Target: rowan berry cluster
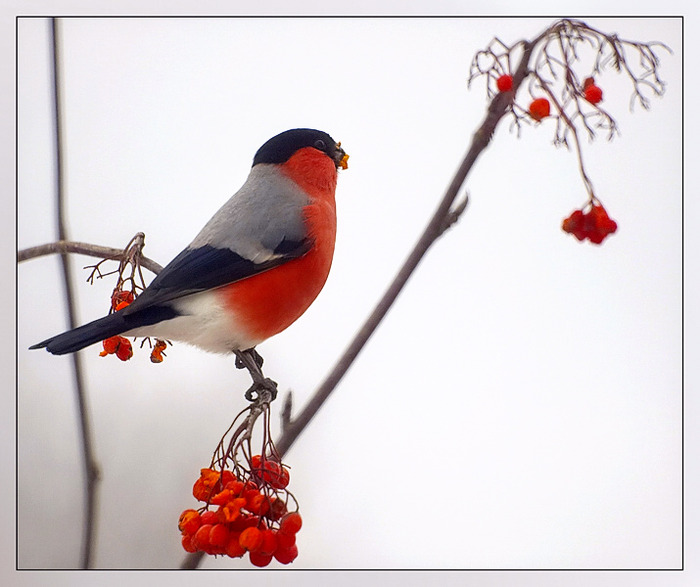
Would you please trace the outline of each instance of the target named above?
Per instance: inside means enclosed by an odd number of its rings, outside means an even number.
[[[100,352],[100,356],[103,357],[114,353],[120,360],[125,361],[129,360],[133,355],[133,351],[131,343],[127,338],[117,335],[103,340],[103,351]]]
[[[562,228],[565,232],[572,234],[580,241],[587,239],[596,244],[600,244],[608,235],[614,233],[617,229],[617,223],[609,217],[604,207],[598,203],[592,203],[590,209],[584,213],[584,209],[575,210],[572,214],[563,221]]]
[[[193,496],[206,504],[198,510],[188,509],[182,512],[178,526],[182,534],[182,547],[190,553],[201,551],[211,555],[224,555],[238,559],[247,553],[252,564],[261,568],[269,565],[273,558],[283,564],[290,564],[297,556],[296,535],[301,528],[302,520],[298,511],[288,511],[288,499],[290,495],[285,490],[289,480],[289,471],[276,460],[264,458],[258,455],[250,459],[250,471],[242,471],[238,476],[231,470],[218,471],[211,468],[203,469],[193,488]]]
[[[117,335],[103,340],[103,350],[99,355],[103,357],[114,353],[120,360],[126,361],[132,358],[133,354],[133,350],[131,342],[125,337]],[[134,301],[135,297],[133,291],[121,290],[119,285],[113,292],[111,299],[111,311],[115,312],[124,309]],[[161,363],[164,358],[164,351],[167,346],[166,342],[157,338],[151,352],[150,358],[153,363]]]

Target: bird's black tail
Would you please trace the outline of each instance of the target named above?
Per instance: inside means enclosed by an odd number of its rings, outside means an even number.
[[[74,352],[105,339],[128,331],[138,327],[151,325],[161,321],[173,318],[178,315],[171,306],[151,306],[130,314],[119,311],[74,329],[50,338],[28,347],[32,349],[46,348],[52,354],[60,355]]]
[[[123,332],[128,329],[122,316],[118,313],[114,313],[100,319],[61,334],[55,336],[29,347],[31,349],[46,348],[50,353],[59,355],[77,351],[96,342],[100,341]]]

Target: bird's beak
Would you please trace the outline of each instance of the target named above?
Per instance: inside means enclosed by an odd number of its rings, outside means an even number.
[[[337,167],[344,169],[348,169],[348,163],[349,155],[341,148],[341,144],[339,141],[336,146],[336,150],[334,158]]]

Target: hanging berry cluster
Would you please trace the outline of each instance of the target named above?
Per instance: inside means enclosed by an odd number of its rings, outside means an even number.
[[[145,281],[140,268],[145,259],[150,265],[154,264],[143,257],[142,252],[145,242],[145,233],[138,232],[129,242],[120,255],[105,258],[96,264],[85,267],[92,269],[87,281],[92,284],[95,279],[99,279],[116,274],[117,282],[111,295],[109,313],[120,312],[127,308],[145,288]],[[100,353],[101,357],[113,354],[122,361],[126,361],[132,358],[133,354],[132,344],[126,337],[117,335],[103,340],[103,349]],[[156,339],[152,347],[150,358],[153,363],[161,363],[165,356],[164,351],[168,344],[165,340]],[[117,269],[105,273],[101,272],[103,264],[116,258],[120,261]],[[145,338],[142,345],[147,341],[151,344],[150,338]]]
[[[565,232],[573,234],[579,241],[588,240],[592,243],[599,244],[610,234],[614,233],[617,229],[616,221],[610,219],[604,208],[590,190],[589,200],[583,208],[575,211],[563,221],[562,227]],[[536,122],[540,122],[551,115],[551,108],[550,101],[545,97],[537,97],[532,100],[528,108],[528,114]],[[595,79],[591,76],[584,79],[581,89],[581,96],[592,105],[602,102],[603,90],[595,84]],[[511,91],[513,86],[513,77],[509,74],[503,74],[496,79],[496,86],[499,92]],[[590,189],[590,183],[584,174],[584,181]],[[589,211],[584,211],[587,207]]]
[[[585,132],[591,140],[605,130],[609,140],[619,131],[612,116],[600,106],[604,93],[594,77],[603,73],[608,67],[627,74],[633,86],[631,105],[638,103],[645,109],[650,108],[648,94],[659,96],[663,94],[665,85],[658,77],[659,58],[655,52],[657,47],[670,51],[667,46],[656,42],[647,43],[625,40],[615,34],[608,34],[578,20],[562,19],[547,29],[532,41],[518,41],[509,46],[496,37],[482,50],[477,52],[470,67],[469,84],[477,78],[485,77],[487,98],[493,99],[500,94],[506,94],[500,101],[508,100],[507,108],[514,128],[520,132],[523,123],[533,122],[538,125],[549,119],[554,122],[554,145],[574,146],[587,196],[586,204],[563,221],[563,229],[580,240],[598,244],[617,230],[617,224],[608,215],[595,193],[584,166],[579,133]],[[521,88],[530,96],[523,102],[516,99]],[[520,55],[520,64],[514,66],[516,55]]]
[[[233,558],[243,557],[247,553],[252,564],[261,567],[269,565],[273,558],[283,564],[291,563],[297,556],[296,535],[301,527],[301,517],[297,510],[289,512],[287,499],[281,495],[289,480],[288,470],[276,461],[256,455],[252,460],[253,467],[249,476],[239,477],[229,470],[202,469],[200,475],[193,488],[193,496],[206,504],[200,510],[188,509],[182,512],[178,526],[182,534],[182,546],[189,553],[201,551],[211,555],[224,555]]]
[[[122,361],[126,361],[132,358],[133,354],[132,344],[127,338],[120,335],[116,335],[103,340],[103,351],[99,352],[101,357],[114,354]],[[124,283],[120,281],[112,293],[110,313],[121,311],[132,303],[137,295],[132,291],[120,289]],[[163,361],[165,355],[164,351],[167,347],[167,343],[157,338],[151,350],[150,360],[154,363],[159,363]]]
[[[201,470],[193,488],[194,497],[205,504],[198,509],[186,509],[181,513],[178,526],[182,534],[181,542],[185,551],[240,558],[247,554],[252,565],[262,567],[269,565],[273,559],[282,564],[289,564],[298,556],[296,537],[302,524],[297,501],[287,489],[290,479],[289,470],[281,461],[270,435],[269,426],[269,402],[257,401],[240,413],[219,443],[209,467]],[[262,451],[251,456],[253,425],[262,415]]]
[[[610,219],[606,211],[602,205],[591,202],[590,206],[586,206],[582,209],[576,210],[562,222],[562,229],[566,232],[572,234],[580,241],[587,239],[592,243],[599,244],[610,234],[614,233],[617,229],[617,225],[615,221]]]

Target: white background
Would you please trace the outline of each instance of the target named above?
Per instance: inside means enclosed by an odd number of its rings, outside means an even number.
[[[597,193],[621,228],[600,247],[579,243],[560,229],[561,219],[586,201],[574,154],[551,146],[554,121],[524,129],[519,140],[504,121],[467,181],[472,203],[461,222],[435,245],[356,364],[286,458],[304,519],[296,569],[617,569],[678,568],[681,564],[681,395],[682,49],[680,20],[590,19],[586,22],[627,39],[665,41],[675,53],[659,52],[667,93],[647,110],[628,111],[630,83],[611,70],[598,79],[622,133],[613,141],[584,142],[584,157]],[[350,154],[350,168],[339,177],[337,252],[329,282],[314,306],[288,331],[261,345],[266,374],[293,391],[297,408],[306,402],[386,287],[436,205],[485,113],[486,99],[481,82],[465,87],[471,57],[496,35],[507,43],[537,35],[552,19],[102,19],[69,21],[63,24],[69,225],[73,239],[119,247],[140,229],[147,234],[146,254],[164,264],[180,251],[245,178],[254,152],[267,138],[288,127],[309,126],[327,130]],[[162,365],[151,365],[145,349],[127,363],[98,357],[99,347],[83,350],[101,479],[96,568],[174,568],[183,559],[176,524],[180,510],[194,505],[190,487],[241,405],[247,378],[227,359],[176,344]],[[66,327],[55,257],[20,265],[18,276],[18,559],[20,568],[73,568],[78,565],[82,506],[82,475],[68,360],[25,348]],[[54,239],[48,21],[22,20],[19,25],[18,247],[40,244]],[[85,285],[87,258],[74,258],[81,323],[105,313],[113,282]],[[250,567],[247,562],[208,558],[204,568]]]

